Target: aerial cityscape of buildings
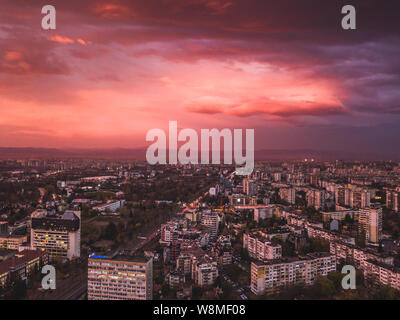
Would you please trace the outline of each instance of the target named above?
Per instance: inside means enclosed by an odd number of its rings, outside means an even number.
[[[17,302],[16,314],[22,301],[83,300],[94,318],[105,309],[121,313],[123,304],[134,317],[144,310],[146,318],[202,318],[219,316],[255,318],[269,314],[269,309],[298,311],[298,307],[268,308],[266,301],[345,300],[400,300],[400,149],[400,51],[399,0],[357,0],[345,1],[291,0],[74,0],[64,1],[0,0],[0,300]],[[29,316],[46,313],[47,309],[26,307]],[[62,310],[78,313],[72,306],[48,314],[68,316]],[[305,314],[326,317],[308,307]],[[347,315],[341,308],[336,308],[340,317]]]
[[[184,299],[278,299],[297,292],[296,298],[327,298],[344,299],[350,294],[339,285],[342,266],[351,265],[357,270],[357,285],[353,298],[372,299],[383,290],[400,290],[400,233],[399,200],[400,162],[319,162],[306,160],[279,162],[257,162],[254,172],[248,176],[238,176],[231,165],[187,165],[151,166],[141,161],[73,160],[9,160],[0,162],[0,290],[2,298],[119,300]],[[45,264],[55,265],[57,289],[46,291],[41,286],[41,269]],[[320,292],[323,285],[330,288],[329,297]]]

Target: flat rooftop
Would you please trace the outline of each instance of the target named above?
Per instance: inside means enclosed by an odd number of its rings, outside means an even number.
[[[94,260],[92,259],[101,260],[106,260],[118,262],[119,261],[133,262],[146,263],[151,259],[141,255],[137,255],[133,256],[121,254],[122,255],[108,256],[107,256],[99,254],[93,254],[89,256],[89,259]]]

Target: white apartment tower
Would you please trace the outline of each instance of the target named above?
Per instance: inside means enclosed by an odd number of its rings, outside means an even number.
[[[114,258],[109,258],[102,256],[91,255],[88,260],[88,300],[152,300],[153,284],[153,262],[152,258],[136,257],[118,256]]]
[[[359,231],[365,231],[366,235],[366,240],[371,243],[378,244],[382,237],[382,208],[364,208],[359,211],[359,220],[358,218],[359,226]]]
[[[69,260],[80,257],[81,226],[80,211],[66,211],[62,214],[52,214],[43,209],[35,210],[31,215],[31,245],[32,249],[38,249],[45,251],[49,254],[50,259],[54,259]]]

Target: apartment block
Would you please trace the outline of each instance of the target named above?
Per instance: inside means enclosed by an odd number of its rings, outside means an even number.
[[[270,260],[280,259],[282,256],[282,248],[279,244],[273,245],[267,238],[263,237],[261,233],[256,232],[251,234],[243,234],[243,248],[247,249],[249,254],[251,258],[257,259],[261,261]]]
[[[400,206],[399,207],[400,201],[400,193],[396,190],[387,190],[386,193],[386,207],[396,212],[399,212]]]
[[[313,253],[303,257],[299,257],[282,261],[271,261],[266,263],[258,262],[252,262],[251,267],[251,290],[255,295],[271,294],[288,287],[296,285],[311,285],[320,276],[326,276],[331,272],[336,270],[336,257],[328,253]]]
[[[1,262],[0,263],[0,287],[4,287],[8,284],[10,284],[17,280],[25,280],[31,276],[34,272],[38,272],[41,266],[48,263],[48,253],[38,250],[25,250],[15,254],[11,257]]]
[[[167,223],[162,225],[161,228],[161,234],[160,241],[158,242],[169,245],[172,241],[176,240],[174,237],[174,233],[177,229],[178,231],[179,223],[176,221],[170,221]]]
[[[314,189],[310,190],[308,190],[306,194],[306,198],[308,207],[312,207],[318,210],[324,207],[325,205],[325,198],[326,194],[324,190]]]
[[[206,255],[206,253],[200,248],[198,243],[194,242],[185,242],[187,243],[182,243],[180,253],[176,260],[176,270],[185,275],[191,275],[192,273],[193,261],[199,260],[202,257]]]
[[[201,224],[204,226],[208,227],[210,231],[210,235],[212,239],[216,239],[218,234],[219,222],[218,212],[203,212],[201,218]]]
[[[366,235],[366,240],[371,243],[378,244],[382,237],[382,225],[383,221],[382,208],[374,207],[376,208],[367,208],[359,210],[358,224],[359,222],[359,232],[364,231]]]
[[[311,238],[317,238],[324,239],[330,241],[341,241],[345,243],[353,244],[354,246],[355,242],[355,239],[351,237],[341,234],[337,232],[325,230],[325,229],[307,224],[306,224],[305,228],[307,232],[308,237]]]
[[[202,287],[209,286],[213,285],[215,281],[218,276],[218,271],[217,262],[209,256],[205,255],[198,260],[197,259],[193,260],[192,265],[192,278],[196,285]]]
[[[103,256],[91,255],[88,260],[88,300],[151,300],[153,289],[153,262],[152,258],[122,256],[118,256],[114,258],[110,258]]]
[[[355,208],[368,208],[370,205],[370,193],[368,190],[360,188],[356,188],[350,191],[350,207]]]
[[[290,204],[295,204],[296,194],[295,188],[280,188],[279,190],[279,194],[280,198]]]
[[[394,257],[389,255],[380,253],[367,249],[363,249],[351,244],[338,241],[330,241],[330,253],[336,256],[337,263],[347,263],[353,265],[359,269],[363,268],[364,262],[368,260],[372,260],[389,265],[393,265],[394,261]]]
[[[0,233],[0,249],[17,250],[19,250],[20,246],[21,246],[27,242],[27,236],[25,235],[1,235]]]
[[[374,260],[366,260],[363,264],[363,269],[364,277],[366,281],[375,284],[373,285],[377,285],[389,286],[397,290],[400,290],[400,269]]]
[[[329,212],[322,212],[322,217],[324,222],[328,222],[331,220],[343,220],[348,216],[353,219],[357,216],[358,216],[358,210],[339,210],[341,211]]]
[[[69,260],[80,257],[80,238],[81,226],[80,211],[66,211],[61,214],[53,214],[44,209],[40,209],[33,212],[31,216],[31,247],[34,249],[39,249],[48,252],[50,259],[56,259]]]
[[[342,186],[337,188],[335,194],[336,204],[348,207],[357,208],[368,208],[370,205],[371,196],[369,190],[362,187],[349,184],[349,185]]]
[[[335,196],[336,204],[339,205],[346,206],[350,206],[350,189],[347,188],[342,186],[343,187],[340,187],[336,188],[335,192]]]
[[[104,204],[103,204],[93,207],[93,210],[100,211],[98,212],[103,212],[107,211],[114,212],[125,205],[126,200],[120,200],[118,201],[110,201]]]

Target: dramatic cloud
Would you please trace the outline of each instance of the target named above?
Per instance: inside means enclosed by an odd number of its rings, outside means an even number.
[[[400,106],[400,45],[399,6],[397,1],[357,0],[351,2],[357,9],[357,30],[345,31],[341,29],[341,8],[346,1],[294,0],[267,1],[245,0],[155,0],[139,1],[117,0],[108,1],[90,0],[52,1],[57,10],[57,30],[42,31],[40,8],[48,2],[39,0],[0,1],[0,107],[2,112],[0,145],[49,146],[56,147],[101,145],[100,139],[108,146],[136,147],[145,144],[145,131],[155,127],[165,128],[170,120],[178,120],[181,126],[198,128],[219,127],[253,127],[264,136],[271,135],[280,140],[281,148],[292,146],[293,139],[304,144],[311,141],[314,148],[336,147],[338,131],[362,135],[357,139],[341,140],[344,149],[355,147],[370,148],[371,135],[360,129],[374,126],[384,142],[379,147],[389,150],[400,138],[389,129],[385,140],[384,129],[399,126]],[[256,139],[257,148],[272,146],[268,139]],[[274,135],[280,131],[280,138]]]

